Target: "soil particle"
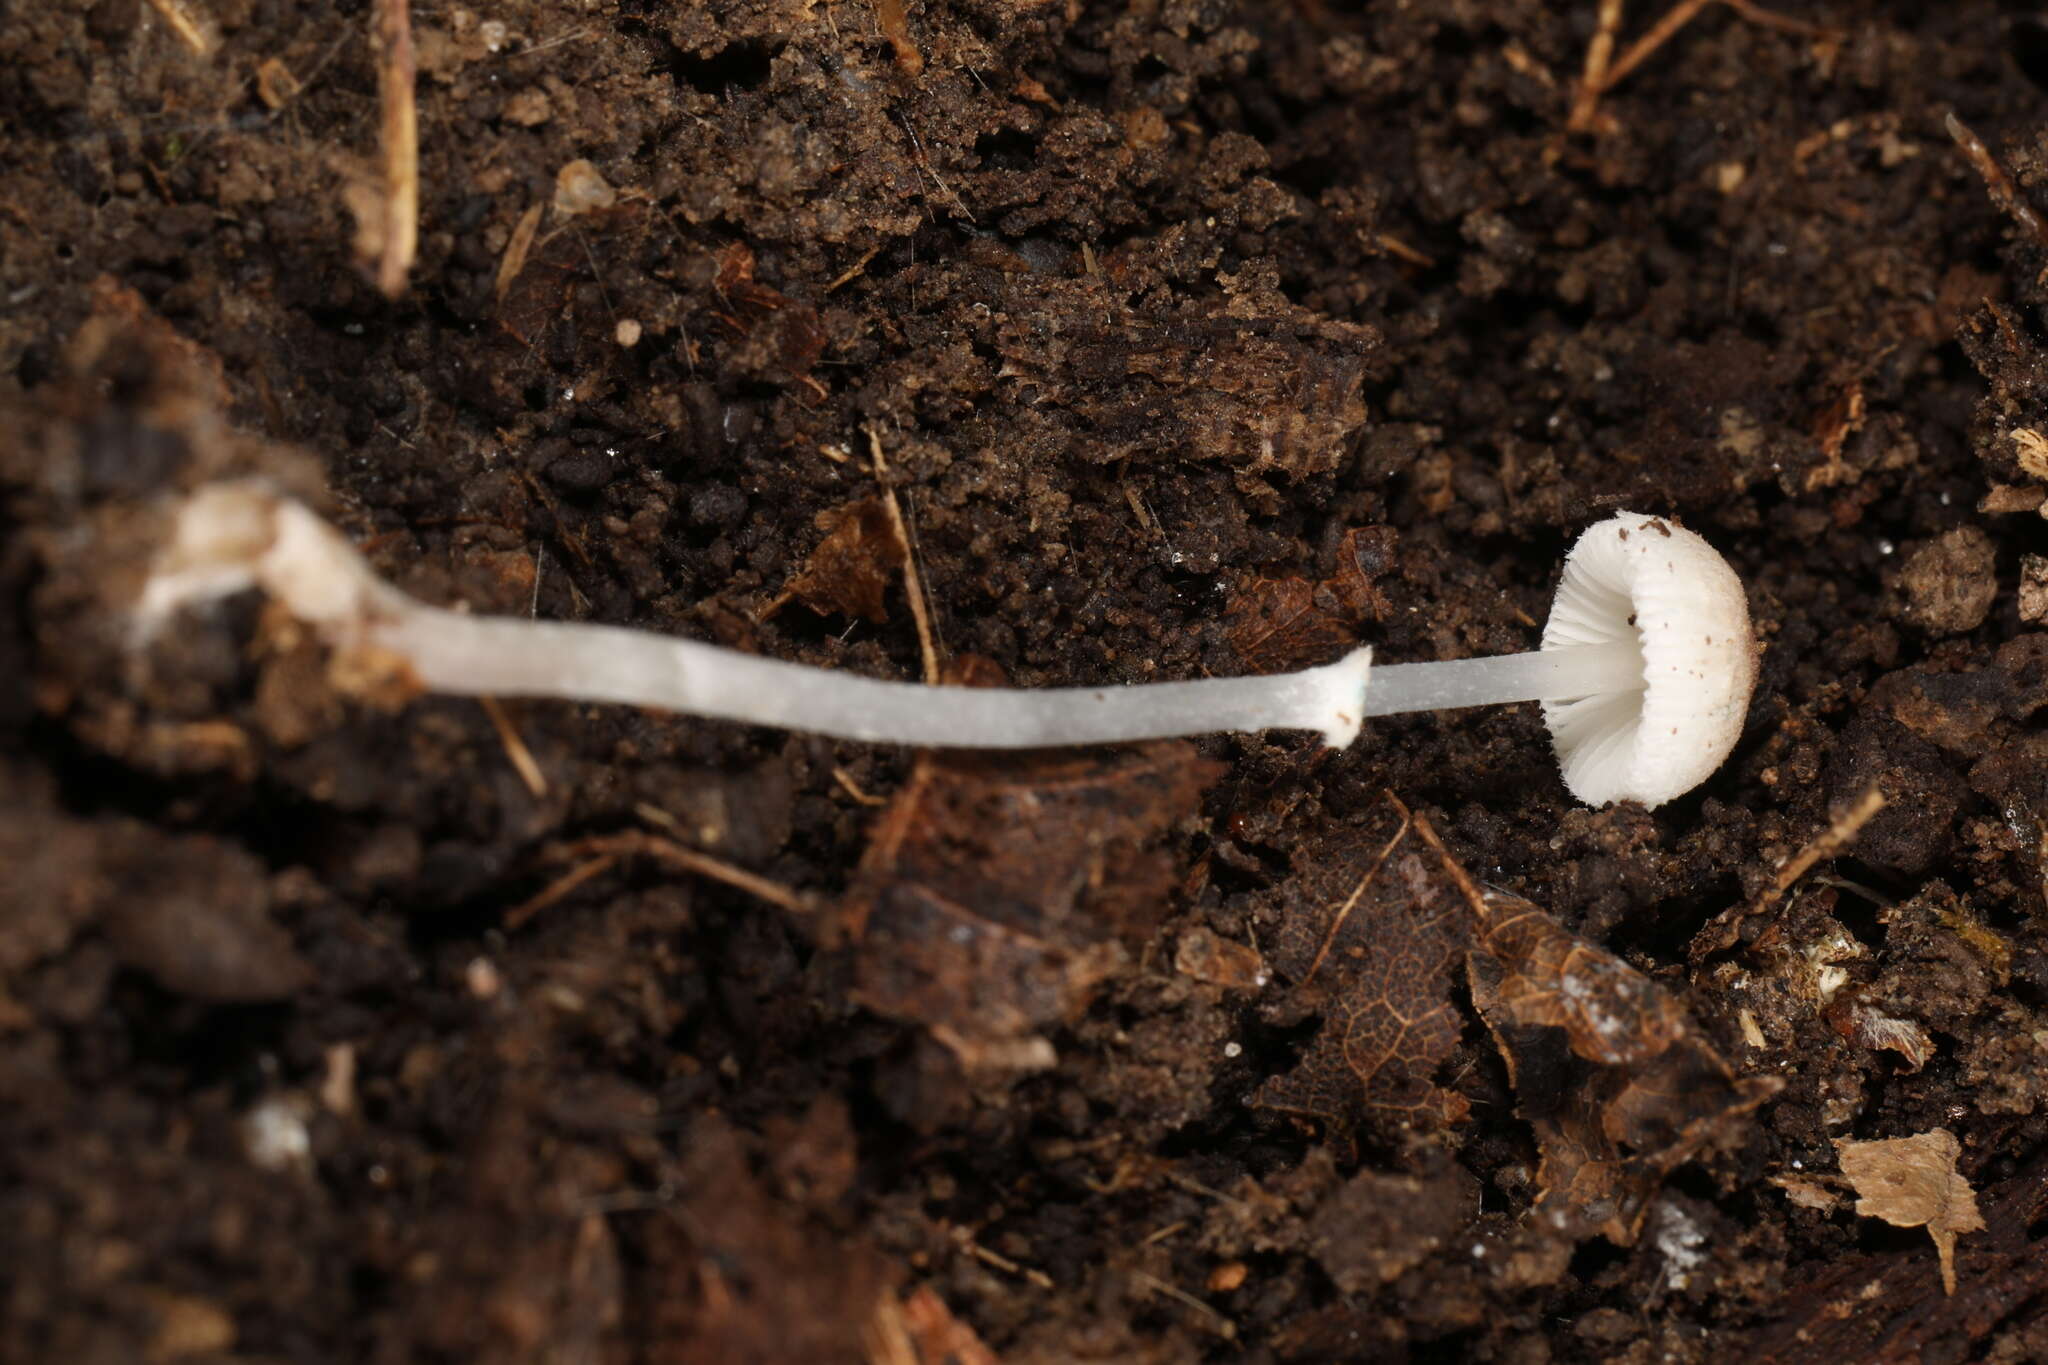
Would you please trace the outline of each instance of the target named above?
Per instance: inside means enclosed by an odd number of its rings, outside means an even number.
[[[381,174],[378,50],[357,7],[102,0],[14,8],[0,46],[0,802],[0,1359],[815,1360],[827,1361],[2039,1359],[2048,958],[2038,947],[2048,795],[2040,520],[2048,407],[2041,238],[2043,26],[1997,5],[1702,7],[1573,118],[1605,14],[1617,55],[1654,31],[1646,7],[1446,0],[1362,7],[964,2],[411,10],[420,159],[419,260],[395,300],[358,269],[346,206]],[[1536,706],[1388,719],[1342,754],[1284,734],[997,762],[848,745],[612,708],[373,695],[252,594],[188,615],[139,649],[128,613],[176,492],[246,475],[307,498],[409,592],[472,611],[639,626],[875,678],[918,678],[927,664],[901,575],[914,562],[946,676],[1094,685],[1284,669],[1368,644],[1390,663],[1530,648],[1571,532],[1617,506],[1684,519],[1738,566],[1766,652],[1742,744],[1702,790],[1655,812],[1569,803]],[[1941,1128],[1988,1226],[1958,1239],[1952,1301],[1926,1239],[1826,1206],[1835,1141],[1888,1142]],[[1476,911],[1431,877],[1390,791],[1492,904],[1525,906],[1542,932],[1472,975]],[[1853,842],[1780,887],[1788,862],[1874,787],[1886,802]],[[586,841],[658,836],[759,880],[707,878]],[[1688,958],[1701,925],[1732,910],[1727,940]],[[1960,154],[1949,109],[1984,142]]]
[[[1897,579],[1903,599],[1901,611],[1907,621],[1933,635],[1957,634],[1976,629],[1985,619],[1997,594],[1994,549],[1989,536],[1977,526],[1961,526],[1930,542],[1908,550]]]
[[[1343,1293],[1360,1293],[1396,1278],[1431,1255],[1468,1226],[1479,1204],[1476,1183],[1463,1171],[1447,1172],[1435,1179],[1390,1176],[1368,1171],[1354,1177],[1322,1204],[1309,1223],[1310,1251]]]

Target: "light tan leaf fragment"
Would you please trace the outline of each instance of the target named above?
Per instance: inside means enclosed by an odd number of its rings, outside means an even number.
[[[1825,1213],[1832,1212],[1840,1202],[1840,1197],[1818,1181],[1801,1176],[1774,1176],[1771,1181],[1783,1190],[1789,1202],[1797,1206]]]
[[[1835,1143],[1842,1172],[1860,1196],[1856,1212],[1901,1227],[1925,1226],[1936,1245],[1945,1292],[1955,1293],[1954,1245],[1958,1234],[1985,1229],[1972,1186],[1954,1169],[1961,1145],[1947,1129],[1937,1128],[1911,1137],[1870,1141],[1838,1139]]]

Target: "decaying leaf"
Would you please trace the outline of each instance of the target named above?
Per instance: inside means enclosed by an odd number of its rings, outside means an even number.
[[[839,918],[839,930],[856,943],[856,997],[877,1012],[925,1025],[969,1067],[1050,1063],[1051,1051],[1036,1031],[1070,1016],[1124,959],[1126,936],[1146,930],[1173,883],[1173,866],[1152,844],[1165,829],[1194,811],[1199,794],[1221,771],[1182,742],[1135,746],[1108,758],[924,756],[880,819]]]
[[[1910,1137],[1873,1141],[1835,1140],[1840,1168],[1860,1198],[1855,1210],[1863,1216],[1880,1218],[1897,1227],[1925,1226],[1936,1246],[1945,1292],[1955,1293],[1954,1245],[1958,1234],[1986,1229],[1971,1185],[1954,1169],[1961,1145],[1947,1129],[1938,1128]]]
[[[1226,611],[1226,634],[1233,648],[1248,669],[1261,673],[1279,672],[1328,662],[1356,644],[1363,622],[1382,619],[1392,609],[1373,581],[1387,569],[1395,534],[1390,527],[1374,526],[1348,531],[1339,549],[1335,572],[1318,584],[1298,576],[1253,579],[1238,591]]]
[[[1334,470],[1348,457],[1367,414],[1362,389],[1369,359],[1381,342],[1372,329],[1322,316],[1288,299],[1272,266],[1249,262],[1241,272],[1220,276],[1221,295],[1182,303],[1166,311],[1098,300],[1085,314],[1075,311],[1063,283],[1022,273],[1008,282],[1008,320],[993,335],[1005,374],[1067,395],[1060,411],[1034,411],[1047,451],[1103,465],[1174,466],[1190,460],[1223,462],[1245,473],[1270,470],[1294,479]]]
[[[1455,966],[1466,948],[1469,930],[1463,905],[1427,848],[1417,844],[1408,812],[1391,799],[1342,836],[1309,840],[1308,847],[1342,846],[1342,854],[1297,867],[1283,891],[1285,902],[1271,961],[1291,986],[1294,1005],[1305,1012],[1320,1010],[1324,1022],[1294,1071],[1263,1083],[1251,1100],[1253,1106],[1314,1118],[1345,1148],[1357,1126],[1456,1123],[1468,1111],[1464,1098],[1435,1085],[1434,1071],[1455,1046],[1462,1026],[1450,997]]]
[[[714,289],[722,305],[714,314],[714,320],[731,343],[723,358],[736,372],[772,382],[805,384],[807,390],[823,397],[824,389],[809,378],[809,371],[822,354],[827,340],[814,306],[782,293],[755,278],[756,257],[746,244],[735,242],[721,251]]]
[[[878,624],[886,621],[885,592],[904,561],[905,546],[881,498],[867,498],[819,513],[815,523],[827,533],[809,557],[802,571],[789,582],[786,592],[822,614],[859,617]]]
[[[677,1179],[679,1216],[650,1227],[651,1306],[648,1330],[659,1335],[676,1360],[755,1365],[792,1361],[841,1361],[849,1359],[848,1345],[868,1339],[883,1304],[894,1304],[902,1270],[861,1238],[835,1236],[792,1212],[754,1172],[746,1139],[718,1116],[705,1116],[691,1126]]]
[[[1756,1365],[1810,1365],[1814,1361],[1869,1362],[1873,1365],[1914,1365],[1933,1360],[1990,1360],[2002,1358],[1994,1339],[2008,1336],[2048,1290],[2048,1256],[2042,1256],[2037,1231],[2048,1212],[2048,1161],[2037,1157],[2007,1178],[1980,1192],[1985,1232],[1971,1239],[1969,1272],[1953,1295],[1941,1293],[1922,1250],[1890,1248],[1868,1253],[1847,1252],[1820,1260],[1788,1285],[1773,1318],[1742,1343],[1728,1342],[1722,1356]]]
[[[593,258],[618,250],[646,230],[648,217],[640,203],[625,201],[603,211],[590,207],[573,231],[539,231],[542,215],[533,214],[540,205],[531,205],[514,229],[513,238],[500,262],[495,284],[497,322],[511,338],[523,346],[539,346],[553,329],[573,329],[576,325],[575,285],[590,274]],[[595,325],[595,319],[586,318],[583,325]]]
[[[1470,907],[1476,928],[1467,962],[1472,999],[1507,1063],[1521,1112],[1536,1130],[1541,1154],[1537,1210],[1574,1237],[1599,1231],[1619,1246],[1631,1244],[1663,1179],[1781,1087],[1776,1077],[1737,1077],[1665,990],[1603,949],[1573,935],[1528,901],[1479,888],[1443,847],[1427,821],[1418,817],[1416,827]]]

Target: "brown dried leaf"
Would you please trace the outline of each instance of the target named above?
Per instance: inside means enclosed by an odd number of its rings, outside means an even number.
[[[1467,962],[1472,998],[1507,1063],[1521,1111],[1536,1130],[1541,1156],[1537,1210],[1574,1237],[1599,1231],[1618,1245],[1630,1245],[1664,1177],[1782,1087],[1775,1077],[1738,1078],[1665,990],[1608,952],[1571,934],[1531,903],[1499,892],[1483,892],[1447,853],[1426,821],[1417,819],[1417,832],[1437,853],[1470,907],[1479,927]]]
[[[855,993],[862,1003],[883,1014],[924,1024],[967,1065],[1010,1065],[1051,1054],[1034,1032],[1070,1016],[1124,959],[1121,936],[1150,927],[1140,921],[1164,903],[1175,881],[1171,861],[1150,846],[1163,831],[1194,811],[1200,792],[1222,771],[1182,742],[1134,746],[1107,758],[924,756],[880,820],[840,915],[839,930],[857,943]]]
[[[1970,1243],[1970,1278],[1955,1295],[1939,1293],[1922,1251],[1890,1249],[1873,1253],[1846,1252],[1827,1258],[1784,1286],[1780,1300],[1764,1312],[1766,1323],[1745,1341],[1728,1341],[1722,1355],[1761,1365],[1808,1365],[1815,1361],[1870,1362],[1874,1365],[1916,1365],[1929,1360],[1983,1360],[2000,1358],[1992,1340],[2009,1332],[2015,1320],[2048,1289],[2048,1257],[2043,1257],[2036,1232],[2048,1210],[2048,1163],[2037,1158],[2008,1178],[1980,1192],[1985,1232]]]
[[[1972,1186],[1954,1169],[1961,1147],[1954,1135],[1942,1127],[1909,1137],[1877,1141],[1835,1140],[1840,1168],[1860,1198],[1855,1210],[1862,1216],[1880,1218],[1896,1227],[1926,1227],[1936,1247],[1946,1294],[1955,1294],[1954,1245],[1959,1233],[1986,1230]]]
[[[1355,643],[1356,636],[1351,624],[1338,614],[1317,606],[1317,587],[1301,577],[1255,579],[1242,587],[1226,609],[1226,635],[1234,650],[1249,670],[1258,673],[1277,673],[1331,661]]]
[[[827,340],[814,307],[755,279],[755,254],[743,243],[734,243],[721,252],[714,288],[725,306],[713,318],[733,342],[724,355],[727,365],[746,376],[780,382],[806,382],[809,371],[822,354]],[[809,387],[822,396],[823,390],[812,381]]]
[[[1271,958],[1302,1006],[1323,1011],[1322,1027],[1293,1071],[1262,1084],[1251,1100],[1252,1105],[1317,1119],[1345,1147],[1360,1124],[1433,1126],[1461,1120],[1468,1108],[1462,1097],[1437,1087],[1433,1073],[1456,1044],[1462,1025],[1450,998],[1454,966],[1466,947],[1469,928],[1457,891],[1414,837],[1408,812],[1390,799],[1354,829],[1303,841],[1309,847],[1343,846],[1336,857],[1294,869]]]
[[[1324,584],[1349,618],[1359,622],[1384,620],[1392,611],[1392,605],[1376,585],[1376,580],[1389,572],[1398,534],[1392,526],[1373,525],[1349,529],[1340,542],[1336,566]]]
[[[878,498],[868,498],[819,513],[815,523],[828,534],[810,554],[803,570],[788,583],[787,592],[820,613],[859,617],[879,624],[886,620],[885,591],[904,561],[906,548],[884,503]]]
[[[1381,619],[1392,609],[1372,580],[1386,571],[1394,534],[1390,527],[1368,527],[1348,531],[1339,550],[1336,572],[1318,585],[1298,576],[1254,579],[1241,588],[1226,610],[1226,636],[1248,669],[1261,673],[1275,673],[1328,662],[1355,644],[1364,621]]]
[[[651,1221],[649,1235],[649,1272],[653,1279],[647,1331],[665,1344],[668,1359],[738,1365],[774,1365],[794,1361],[838,1362],[858,1358],[852,1348],[871,1332],[880,1303],[893,1303],[901,1271],[862,1239],[824,1233],[826,1226],[794,1215],[754,1174],[745,1139],[720,1118],[711,1115],[692,1124],[676,1181],[678,1217]]]
[[[579,220],[577,231],[551,231],[538,235],[540,204],[530,205],[514,229],[495,279],[496,317],[500,326],[523,346],[538,346],[551,328],[575,325],[574,287],[590,275],[593,260],[617,249],[646,228],[647,216],[641,204],[623,200],[608,210],[591,209]],[[596,318],[584,318],[584,326],[600,326]],[[601,324],[607,332],[613,326],[608,319]]]
[[[1335,470],[1349,457],[1366,415],[1362,381],[1381,338],[1369,328],[1321,316],[1289,299],[1271,267],[1253,263],[1237,275],[1224,277],[1222,297],[1185,301],[1171,311],[1141,311],[1090,292],[1084,301],[1063,282],[1018,274],[1009,281],[1007,318],[993,336],[1005,373],[1046,384],[1066,395],[1061,410],[1039,413],[1047,449],[1099,464],[1176,465],[1188,460],[1224,462],[1243,473],[1277,471],[1295,479]],[[1104,274],[1113,279],[1125,268],[1118,252],[1103,260]]]

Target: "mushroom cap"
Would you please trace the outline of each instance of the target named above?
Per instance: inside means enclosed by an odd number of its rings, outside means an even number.
[[[1643,655],[1644,689],[1543,703],[1565,784],[1576,798],[1593,806],[1633,799],[1653,808],[1690,790],[1721,766],[1740,734],[1755,681],[1755,650],[1743,585],[1729,565],[1703,538],[1668,519],[1623,512],[1584,531],[1569,553],[1542,642],[1543,649],[1638,640]]]

